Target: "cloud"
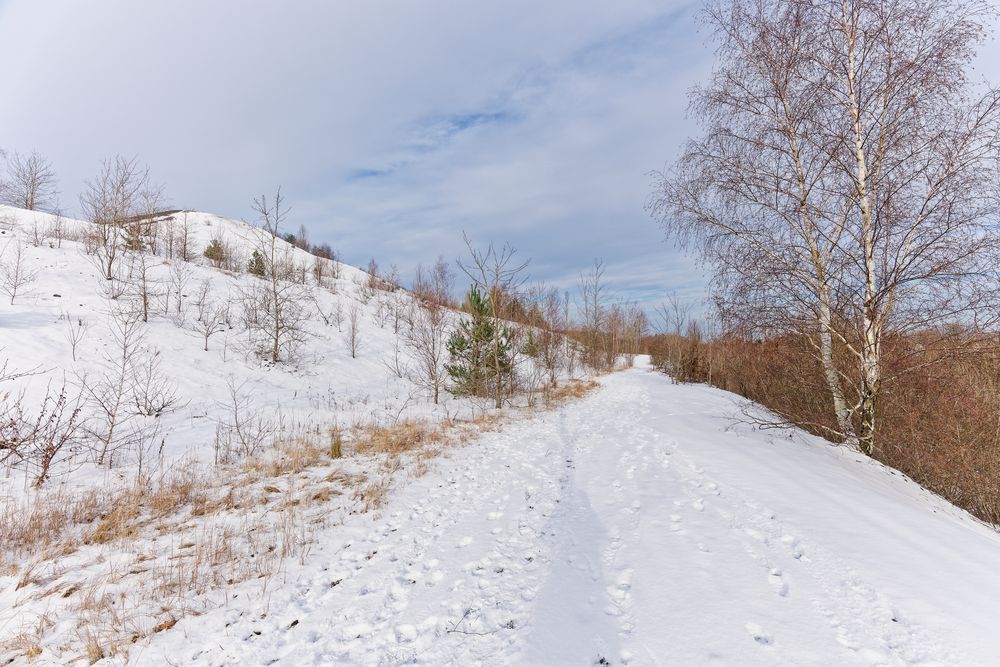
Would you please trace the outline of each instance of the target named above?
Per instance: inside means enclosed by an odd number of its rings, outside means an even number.
[[[695,28],[693,2],[595,2],[423,3],[226,2],[98,0],[94,2],[10,0],[0,6],[0,61],[12,64],[0,71],[0,87],[17,95],[0,106],[1,146],[25,151],[37,148],[55,163],[68,209],[76,208],[75,194],[104,157],[116,153],[139,156],[164,183],[174,205],[248,217],[251,197],[281,184],[292,207],[292,227],[305,223],[314,239],[333,243],[347,260],[362,264],[373,254],[382,265],[397,264],[406,275],[419,262],[462,254],[462,230],[478,243],[509,241],[532,259],[532,277],[568,288],[596,256],[607,260],[616,296],[650,302],[671,288],[699,291],[705,282],[690,260],[670,248],[642,208],[649,192],[649,172],[669,162],[691,127],[685,116],[685,90],[709,70],[710,56]]]

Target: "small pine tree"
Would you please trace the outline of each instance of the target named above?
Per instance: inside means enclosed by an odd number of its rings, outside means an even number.
[[[225,251],[220,239],[212,239],[203,253],[205,257],[209,259],[214,267],[221,267],[225,259]]]
[[[251,258],[248,264],[248,272],[253,275],[260,276],[264,276],[266,272],[266,266],[263,254],[258,250],[254,250]]]
[[[444,366],[451,380],[448,391],[457,396],[478,396],[509,395],[513,371],[512,352],[512,333],[506,325],[497,328],[491,302],[474,285],[468,294],[467,307],[472,319],[463,321],[450,337],[446,345],[451,360]],[[495,335],[499,329],[499,340]]]

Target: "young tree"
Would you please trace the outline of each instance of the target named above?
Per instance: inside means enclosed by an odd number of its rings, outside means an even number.
[[[49,162],[36,152],[26,157],[14,151],[7,159],[7,177],[4,181],[4,186],[0,191],[0,202],[23,209],[45,211],[55,206],[57,193],[56,188],[56,176]]]
[[[490,315],[484,319],[492,328],[490,343],[493,348],[488,357],[493,366],[488,375],[493,382],[493,396],[496,409],[501,408],[505,398],[514,392],[515,375],[512,370],[504,367],[509,360],[512,332],[504,321],[511,319],[511,306],[516,303],[514,297],[526,279],[524,272],[529,262],[516,259],[517,252],[509,243],[498,249],[492,243],[482,249],[474,248],[468,236],[463,236],[471,258],[465,262],[459,262],[459,267],[473,282],[481,307],[487,307]],[[502,349],[507,344],[508,350]]]
[[[64,311],[63,316],[67,324],[67,339],[71,346],[72,361],[76,362],[76,352],[89,327],[87,320],[81,317],[75,317]]]
[[[478,286],[473,284],[468,295],[466,305],[472,319],[464,319],[448,338],[446,346],[449,356],[445,369],[450,379],[449,391],[458,396],[492,397],[496,408],[501,408],[504,401],[513,391],[514,364],[512,359],[513,343],[513,330],[497,317],[495,309],[488,296],[483,294]]]
[[[104,353],[105,370],[94,382],[85,375],[78,375],[78,382],[82,393],[96,415],[87,425],[87,430],[98,443],[95,461],[97,465],[112,464],[112,456],[121,448],[133,444],[137,431],[127,432],[122,438],[122,432],[132,421],[135,415],[128,407],[133,398],[134,368],[143,339],[141,311],[130,304],[116,304],[111,313],[109,325],[115,345]]]
[[[226,258],[226,254],[221,241],[217,238],[213,238],[202,254],[211,262],[213,267],[217,268],[221,268]]]
[[[830,430],[870,454],[876,448],[876,410],[883,387],[883,344],[887,337],[942,330],[943,323],[977,321],[995,292],[997,237],[994,231],[997,133],[1000,122],[1000,95],[993,89],[978,97],[965,73],[992,13],[987,4],[973,0],[811,3],[773,0],[716,0],[709,7],[705,18],[718,40],[718,65],[709,83],[693,92],[692,108],[705,127],[704,137],[690,141],[672,171],[661,178],[650,207],[669,235],[696,246],[715,268],[715,281],[725,316],[763,334],[796,333],[810,342],[828,385],[836,426]]]
[[[26,261],[25,248],[19,236],[8,242],[0,256],[0,286],[10,298],[10,304],[13,305],[17,294],[37,279],[37,272],[29,267]]]

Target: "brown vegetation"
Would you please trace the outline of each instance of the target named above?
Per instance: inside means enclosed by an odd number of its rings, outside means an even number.
[[[918,483],[987,522],[1000,525],[1000,341],[983,335],[962,347],[948,351],[927,347],[917,335],[889,340],[885,353],[884,376],[893,380],[883,388],[881,434],[873,457],[907,474]],[[696,336],[659,336],[648,339],[654,363],[681,381],[708,382],[768,407],[777,416],[772,426],[794,424],[827,438],[838,430],[822,371],[806,341],[795,337],[778,337],[757,341],[731,336],[708,342]]]

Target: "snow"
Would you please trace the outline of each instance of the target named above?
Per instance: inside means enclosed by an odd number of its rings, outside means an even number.
[[[736,396],[705,386],[676,384],[643,364],[601,378],[599,390],[549,411],[514,411],[500,427],[428,461],[426,474],[403,475],[380,512],[352,512],[346,495],[319,509],[324,514],[303,557],[284,561],[278,573],[214,588],[184,603],[199,613],[128,647],[128,664],[219,665],[588,665],[1000,665],[1000,534],[894,472],[858,454],[796,430],[758,431],[742,417],[748,406]],[[229,378],[251,390],[253,411],[296,424],[387,422],[400,415],[439,419],[475,407],[458,400],[436,407],[408,380],[396,377],[385,364],[398,342],[390,324],[378,327],[375,301],[360,304],[355,280],[364,274],[346,265],[334,288],[313,290],[323,309],[359,303],[364,310],[364,345],[358,359],[351,359],[343,333],[314,319],[299,364],[272,368],[246,356],[221,332],[202,351],[202,340],[170,316],[157,314],[146,327],[146,349],[162,354],[165,381],[176,386],[183,407],[158,421],[160,467],[211,463],[214,432],[223,416]],[[30,402],[65,375],[100,373],[109,342],[107,304],[96,269],[74,241],[60,248],[26,247],[39,281],[10,304],[0,304],[1,354],[19,369],[39,367],[44,374],[18,382]],[[31,664],[60,664],[68,657],[55,646],[77,642],[64,597],[40,594],[105,571],[127,570],[134,561],[108,547],[91,545],[42,566],[45,583],[16,590],[17,576],[0,571],[0,657],[5,639],[42,618],[53,618],[52,640]],[[127,463],[110,471],[81,459],[73,471],[45,484],[58,490],[125,483],[131,471]],[[253,233],[241,222],[190,212],[199,250],[215,235],[242,240]],[[208,278],[218,299],[254,278],[212,270],[200,256],[190,267],[192,285]],[[0,213],[0,248],[15,233],[46,217],[3,207]],[[0,498],[22,500],[36,493],[16,473],[0,478]],[[66,312],[91,324],[74,361],[66,333]],[[137,538],[131,547],[154,558],[175,536]],[[361,475],[372,462],[344,459],[344,473]],[[304,488],[324,481],[317,471],[293,481]],[[153,269],[164,283],[175,261]],[[191,531],[220,529],[193,521]]]
[[[262,599],[251,583],[206,615],[181,621],[174,630],[157,635],[143,651],[139,662],[208,665],[282,664],[573,665],[597,664],[850,665],[992,665],[1000,660],[996,623],[1000,594],[1000,535],[896,473],[844,449],[799,432],[781,435],[734,423],[742,402],[730,394],[702,386],[676,385],[645,367],[603,377],[601,389],[583,400],[514,423],[436,461],[430,472],[399,490],[381,517],[357,516],[330,532],[305,565],[294,568]]]

